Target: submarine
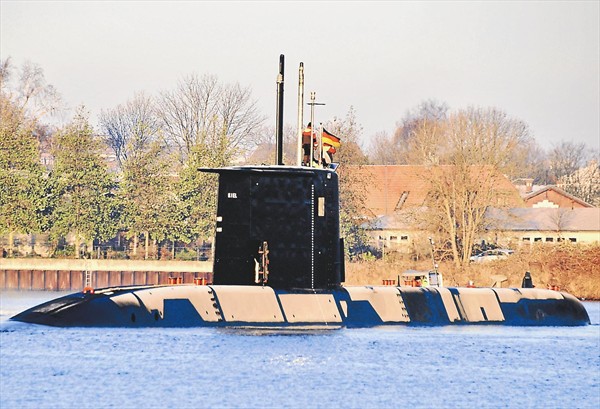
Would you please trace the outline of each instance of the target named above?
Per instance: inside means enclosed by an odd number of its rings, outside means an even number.
[[[62,327],[213,327],[284,329],[329,329],[399,325],[423,325],[427,326],[481,324],[524,326],[581,326],[591,323],[585,308],[577,298],[567,293],[547,289],[375,286],[345,286],[344,245],[339,226],[339,179],[334,167],[287,166],[281,161],[282,126],[277,131],[277,164],[203,169],[218,175],[218,194],[213,272],[213,283],[208,285],[186,284],[113,287],[75,293],[39,305],[10,318],[16,321]],[[283,59],[281,55],[278,83],[278,125],[282,125]]]

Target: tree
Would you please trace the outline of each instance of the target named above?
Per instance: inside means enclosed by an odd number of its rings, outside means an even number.
[[[49,186],[46,179],[44,170],[40,162],[40,153],[38,147],[38,142],[34,135],[33,129],[34,123],[22,117],[22,111],[18,110],[6,98],[0,98],[0,232],[8,234],[8,251],[11,255],[15,233],[40,233],[48,228],[48,214],[51,208],[51,198],[48,191]]]
[[[532,137],[531,139],[523,141],[521,145],[514,151],[510,160],[514,166],[506,172],[506,176],[513,180],[525,177],[534,179],[534,184],[548,184],[547,157],[546,153]]]
[[[446,139],[444,127],[451,113],[447,104],[433,100],[427,100],[405,114],[404,118],[398,122],[394,135],[390,136],[384,133],[377,134],[372,141],[370,149],[370,161],[375,164],[418,165],[431,165],[440,163],[440,159],[452,148]],[[536,177],[543,173],[545,155],[533,138],[528,137],[522,139],[519,145],[513,148],[503,170],[506,176],[512,179],[531,176]]]
[[[330,121],[325,126],[328,131],[338,136],[342,139],[342,144],[335,155],[335,160],[344,165],[364,165],[368,164],[368,158],[364,153],[360,145],[360,141],[363,130],[362,126],[357,121],[356,112],[353,106],[351,106],[343,119],[335,117]]]
[[[396,156],[397,164],[408,164],[414,161],[414,155],[410,156],[414,151],[416,134],[418,133],[422,135],[424,130],[429,129],[435,130],[435,125],[446,120],[449,108],[446,103],[433,100],[428,100],[423,102],[415,109],[408,112],[400,123],[398,123],[393,139],[393,146]],[[428,142],[428,147],[436,143],[435,139],[432,141],[429,137]],[[433,133],[429,136],[436,136],[437,134]],[[425,141],[421,136],[421,143]]]
[[[597,160],[591,160],[587,165],[582,167],[571,174],[563,176],[558,180],[559,184],[564,190],[578,198],[597,207],[600,207],[600,166]]]
[[[253,145],[250,149],[246,151],[248,155],[245,159],[245,163],[254,165],[267,164],[275,164],[276,160],[276,132],[274,126],[263,126],[252,141]],[[283,162],[286,164],[296,164],[297,156],[297,128],[286,124],[283,131]]]
[[[425,149],[420,150],[423,162],[428,163],[428,171],[422,176],[431,186],[426,204],[428,208],[423,222],[427,222],[432,230],[439,233],[447,246],[451,248],[455,264],[459,267],[467,263],[475,240],[484,227],[484,213],[488,206],[502,206],[505,202],[502,197],[503,192],[497,187],[503,175],[512,165],[511,159],[516,149],[530,138],[528,127],[522,122],[508,117],[504,112],[494,109],[476,109],[472,108],[450,115],[447,120],[438,123],[434,126],[418,127],[415,133],[415,144],[422,140],[424,145],[429,145],[432,138],[432,129],[441,136],[437,139],[444,142],[437,145],[435,150]]]
[[[52,219],[53,223],[51,234],[54,239],[72,234],[74,238],[76,254],[78,258],[81,241],[103,240],[111,239],[117,233],[118,206],[114,194],[117,185],[109,173],[102,157],[102,145],[98,138],[94,137],[93,130],[89,124],[84,108],[80,106],[73,121],[55,135],[52,152],[55,160],[51,178],[56,188],[57,202]]]
[[[391,140],[391,136],[387,132],[383,131],[375,134],[371,139],[371,140],[368,152],[369,162],[376,165],[394,165],[397,161],[397,156],[395,153]]]
[[[25,64],[20,70],[19,81],[13,86],[11,78],[14,72],[9,59],[0,62],[0,232],[8,234],[8,250],[11,254],[15,233],[37,233],[47,230],[49,221],[48,215],[51,210],[52,204],[48,181],[40,161],[39,137],[44,131],[38,123],[38,119],[45,114],[45,110],[50,111],[56,107],[57,96],[52,86],[46,84],[41,69],[29,63]]]
[[[593,204],[599,202],[600,192],[600,168],[597,161],[598,153],[590,150],[585,143],[575,143],[571,141],[563,141],[552,148],[548,154],[548,172],[550,181],[555,183],[569,193],[589,203]]]
[[[61,110],[61,97],[53,86],[47,83],[42,69],[39,65],[29,62],[25,62],[18,71],[16,82],[13,81],[14,71],[11,64],[10,57],[0,62],[0,89],[2,89],[3,97],[9,100],[14,107],[21,113],[22,117],[35,122],[48,115],[53,114]]]
[[[171,171],[168,158],[164,153],[161,145],[157,142],[153,142],[147,149],[136,151],[124,164],[119,193],[123,205],[121,221],[121,228],[125,229],[126,235],[134,240],[133,254],[136,256],[139,236],[143,233],[145,240],[144,247],[145,251],[144,258],[149,258],[149,250],[150,238],[163,239],[166,234],[164,230],[165,226],[172,226],[172,211],[173,191],[172,187],[174,176]]]
[[[176,186],[177,198],[177,210],[180,222],[176,230],[178,234],[172,236],[173,240],[177,239],[187,242],[200,238],[209,238],[214,236],[214,218],[216,214],[216,205],[218,178],[216,174],[202,172],[200,168],[217,168],[223,165],[221,159],[205,147],[200,145],[192,149],[186,164],[180,172],[179,181]]]
[[[586,163],[588,150],[585,143],[575,143],[571,141],[562,141],[561,143],[553,146],[548,155],[549,168],[554,182],[565,176],[572,175]]]
[[[227,85],[220,84],[216,77],[207,75],[202,77],[191,75],[179,82],[176,90],[163,92],[158,100],[158,111],[164,133],[169,147],[178,154],[179,162],[184,163],[194,147],[201,145],[229,156],[239,149],[247,147],[261,126],[265,118],[258,113],[256,103],[252,98],[250,88],[242,88],[239,84]]]
[[[362,126],[358,124],[354,108],[350,107],[344,119],[335,118],[330,122],[326,124],[326,129],[333,134],[341,138],[341,146],[333,159],[341,164],[337,171],[339,175],[340,207],[340,232],[345,241],[346,251],[352,260],[367,248],[368,237],[364,229],[359,226],[366,221],[358,215],[364,214],[366,185],[371,182],[365,176],[358,176],[363,172],[352,172],[355,168],[368,164],[368,159],[362,151],[359,143],[362,132]]]
[[[158,119],[156,115],[156,109],[152,98],[142,93],[137,93],[132,100],[127,101],[125,105],[118,105],[116,108],[102,111],[100,115],[100,124],[104,132],[101,138],[113,151],[120,169],[129,158],[137,152],[147,149],[150,144],[157,139],[160,131]]]
[[[445,120],[449,109],[447,104],[438,102],[434,100],[428,100],[423,102],[416,108],[407,112],[401,121],[397,122],[394,134],[390,136],[384,133],[377,134],[372,143],[370,151],[371,159],[374,164],[400,165],[409,164],[421,164],[413,162],[420,159],[429,160],[427,156],[420,157],[414,153],[416,148],[427,149],[437,145],[439,141],[430,138],[427,140],[423,137],[424,131],[430,129],[439,123]],[[416,136],[419,135],[419,144],[415,143]],[[425,142],[429,142],[426,147],[420,145]],[[438,134],[432,133],[430,136],[436,137]]]

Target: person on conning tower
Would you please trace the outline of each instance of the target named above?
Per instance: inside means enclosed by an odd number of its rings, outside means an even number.
[[[310,159],[311,139],[312,129],[310,121],[302,134],[302,141],[303,159],[302,166],[309,166]],[[313,144],[316,144],[316,138],[314,134],[312,136]]]

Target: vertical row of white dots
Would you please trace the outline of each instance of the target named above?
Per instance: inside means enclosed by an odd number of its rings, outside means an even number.
[[[315,271],[314,262],[315,262],[314,258],[314,252],[315,230],[315,218],[314,195],[314,184],[311,187],[311,288],[315,289],[314,288],[314,275]]]

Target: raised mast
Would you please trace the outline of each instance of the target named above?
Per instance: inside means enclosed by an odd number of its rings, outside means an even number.
[[[283,165],[283,115],[284,93],[284,61],[285,57],[281,53],[279,63],[279,73],[277,79],[277,99],[276,122],[276,165]]]
[[[303,133],[303,116],[304,94],[304,67],[303,62],[300,62],[299,71],[298,99],[298,121],[297,128],[298,126],[297,137],[297,166],[302,166],[303,151],[302,147]]]

